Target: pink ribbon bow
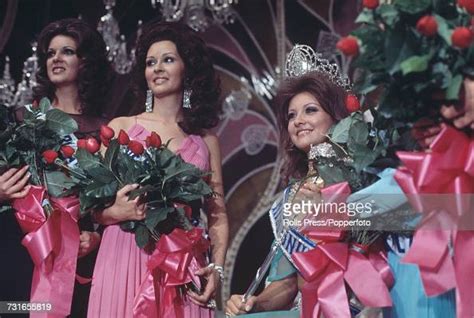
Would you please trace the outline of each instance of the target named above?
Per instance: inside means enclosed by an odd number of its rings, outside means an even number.
[[[473,217],[473,207],[471,198],[467,194],[474,194],[474,139],[470,139],[463,133],[449,126],[445,126],[430,147],[431,152],[399,152],[398,155],[405,166],[397,170],[395,178],[402,189],[407,195],[412,206],[424,214],[424,221],[419,229],[415,233],[413,244],[407,254],[402,261],[418,265],[425,291],[428,296],[438,295],[456,287],[457,317],[470,317],[474,316],[474,268],[474,254],[468,252],[474,246]],[[454,256],[450,255],[449,246],[452,239]],[[438,199],[439,194],[445,194],[442,200]],[[459,230],[460,225],[469,230]]]
[[[79,243],[79,229],[77,223],[79,212],[79,201],[76,197],[56,198],[50,200],[54,210],[49,218],[45,217],[42,205],[45,195],[45,188],[38,186],[32,186],[26,197],[14,200],[13,207],[16,211],[15,215],[23,231],[27,233],[21,242],[28,251],[35,265],[31,290],[30,302],[49,302],[52,306],[52,311],[45,313],[31,313],[30,317],[37,317],[66,316],[70,314],[76,271],[76,266]]]
[[[148,272],[146,279],[141,285],[135,301],[133,312],[135,317],[160,317],[165,318],[184,317],[182,301],[175,287],[193,282],[197,288],[201,288],[200,278],[194,273],[201,268],[198,260],[202,259],[202,254],[209,248],[209,242],[202,237],[202,229],[194,228],[190,231],[186,231],[177,228],[167,235],[162,235],[158,242],[155,250],[148,262]],[[155,306],[159,303],[159,309]]]
[[[311,236],[323,242],[310,251],[292,254],[293,260],[305,282],[302,288],[302,317],[319,317],[321,313],[327,318],[336,318],[351,317],[349,307],[348,297],[345,287],[346,281],[358,298],[365,306],[376,307],[386,307],[392,305],[388,288],[394,281],[385,257],[382,253],[371,253],[367,257],[358,251],[349,248],[348,243],[338,242],[342,237],[342,232],[328,232],[320,231],[319,233],[313,232]]]

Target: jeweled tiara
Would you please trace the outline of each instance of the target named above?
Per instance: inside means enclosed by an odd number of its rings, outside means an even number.
[[[351,90],[352,86],[348,77],[344,75],[342,75],[337,64],[329,62],[329,60],[322,58],[322,54],[315,52],[309,45],[304,45],[296,44],[287,56],[285,67],[285,72],[287,77],[298,77],[312,71],[317,71],[327,75],[333,83],[341,87],[347,91]]]

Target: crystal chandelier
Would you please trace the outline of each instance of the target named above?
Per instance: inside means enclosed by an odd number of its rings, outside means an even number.
[[[115,0],[103,0],[106,10],[106,14],[100,18],[97,29],[101,34],[107,46],[107,49],[109,53],[109,60],[117,73],[122,74],[126,74],[131,71],[135,62],[134,58],[135,52],[135,48],[133,48],[128,52],[125,36],[120,34],[119,24],[113,15],[113,9],[116,3]],[[137,39],[140,36],[142,21],[138,21],[137,34]]]
[[[232,8],[232,4],[238,3],[238,0],[150,0],[154,9],[160,3],[163,16],[166,21],[177,21],[183,19],[188,26],[197,31],[204,31],[209,27],[210,23],[217,23],[221,24],[226,23],[233,23],[237,15],[236,11]]]
[[[11,76],[10,71],[10,63],[9,58],[7,55],[5,59],[5,64],[2,78],[0,80],[0,104],[7,105],[5,106],[10,106],[13,99],[15,95],[15,82]]]
[[[15,88],[15,82],[11,76],[10,71],[10,62],[7,56],[5,60],[5,65],[2,78],[0,78],[0,103],[9,106],[14,106],[16,107],[23,106],[32,102],[33,98],[33,87],[37,85],[35,74],[38,68],[37,47],[37,43],[32,43],[32,55],[24,62],[22,74],[22,79]]]

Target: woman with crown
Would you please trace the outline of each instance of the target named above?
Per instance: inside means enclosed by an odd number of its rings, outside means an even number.
[[[340,76],[336,65],[320,58],[310,47],[297,45],[289,55],[287,63],[287,77],[280,86],[275,98],[280,134],[281,149],[284,162],[282,173],[284,182],[288,184],[289,178],[304,179],[312,168],[308,160],[312,147],[325,142],[329,128],[349,114],[346,104],[348,80]],[[302,282],[291,256],[294,253],[307,251],[314,247],[314,242],[298,230],[298,226],[287,226],[288,216],[284,209],[286,203],[294,203],[318,195],[323,186],[322,179],[313,175],[309,182],[298,182],[284,189],[282,197],[273,204],[270,213],[276,243],[272,247],[274,253],[269,275],[267,279],[270,283],[259,296],[243,295],[234,295],[227,301],[226,316],[244,315],[251,312],[259,312],[247,316],[256,317],[300,317],[299,310],[287,310],[293,306],[298,291],[298,287]],[[299,220],[292,220],[294,224],[300,224]]]

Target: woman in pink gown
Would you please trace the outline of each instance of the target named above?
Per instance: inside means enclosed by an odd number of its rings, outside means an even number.
[[[130,138],[142,142],[154,130],[165,141],[171,140],[168,147],[188,162],[203,170],[211,171],[209,182],[214,191],[219,195],[205,201],[211,245],[211,262],[216,266],[208,266],[203,258],[193,271],[206,282],[200,294],[189,291],[174,298],[172,307],[159,301],[160,287],[153,288],[153,276],[148,272],[147,263],[151,255],[136,246],[134,234],[122,231],[117,223],[127,220],[141,220],[145,217],[143,207],[137,204],[137,200],[128,200],[127,193],[138,185],[128,185],[118,191],[115,204],[96,215],[98,221],[107,226],[104,232],[94,272],[88,310],[88,317],[214,317],[212,298],[221,276],[227,246],[228,226],[224,204],[220,152],[217,137],[207,130],[217,125],[219,110],[218,98],[219,92],[218,82],[207,49],[202,40],[184,25],[173,23],[152,23],[145,28],[137,46],[137,76],[136,81],[137,101],[143,111],[136,116],[115,118],[109,124],[117,134],[121,129],[128,132]],[[193,220],[198,227],[197,220]]]

